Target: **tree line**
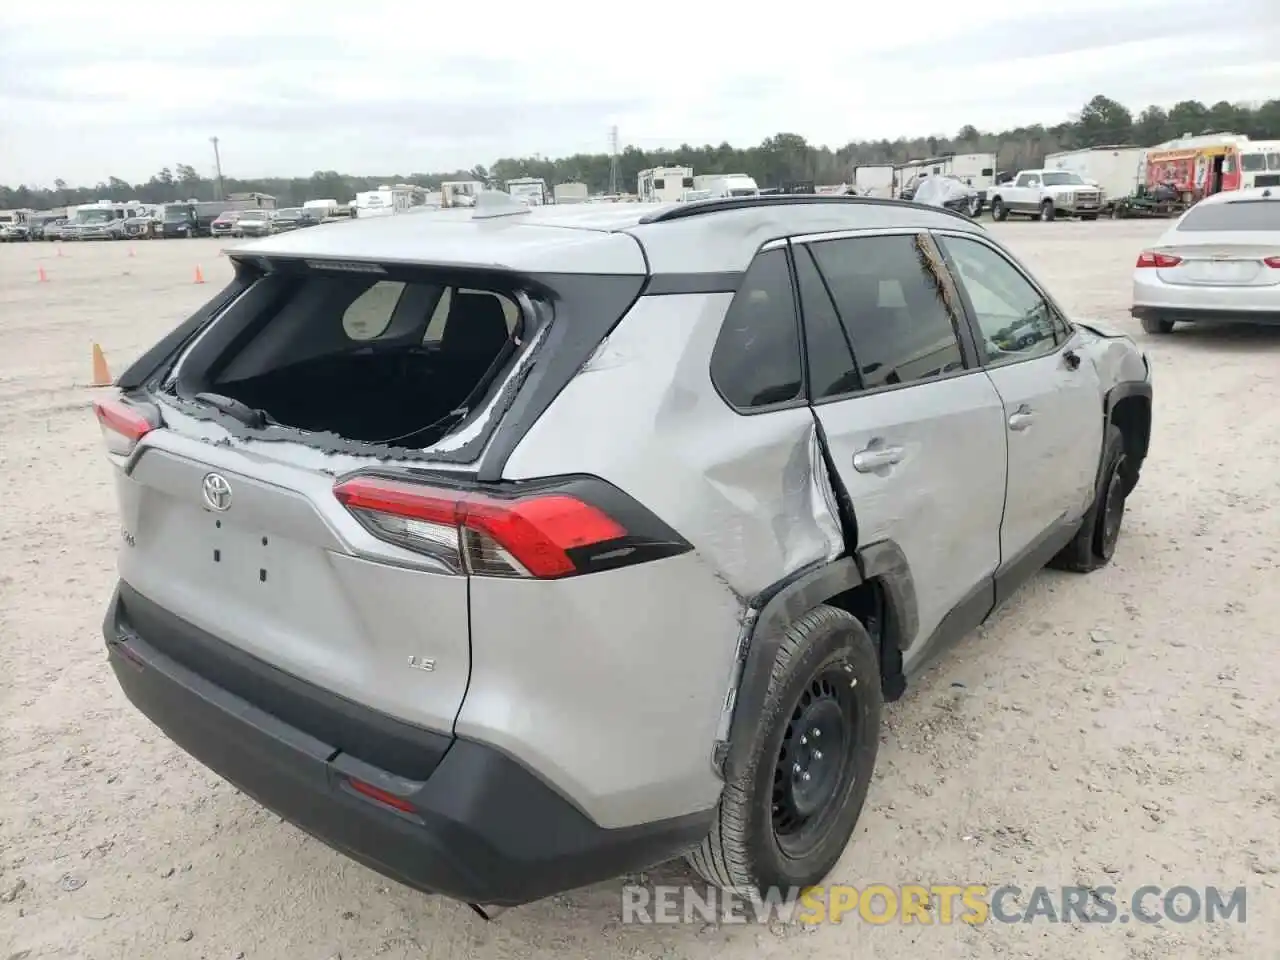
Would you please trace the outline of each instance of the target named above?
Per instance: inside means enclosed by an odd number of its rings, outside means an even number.
[[[1117,100],[1098,94],[1077,114],[1052,127],[1039,124],[988,133],[966,124],[952,137],[925,137],[855,141],[838,148],[812,145],[795,133],[780,133],[753,147],[739,148],[726,143],[647,151],[631,146],[618,156],[618,190],[633,193],[640,170],[662,166],[691,166],[696,173],[746,173],[764,187],[806,180],[829,184],[849,182],[855,165],[897,163],[948,153],[996,153],[999,170],[1039,167],[1047,154],[1063,150],[1111,144],[1150,146],[1184,135],[1223,132],[1244,134],[1253,139],[1280,139],[1280,98],[1255,105],[1220,102],[1208,106],[1190,99],[1166,108],[1152,104],[1135,115]],[[276,196],[283,206],[326,197],[346,202],[356,193],[390,183],[409,183],[436,189],[443,180],[503,181],[522,176],[542,177],[550,185],[571,181],[585,183],[594,193],[609,190],[611,157],[601,152],[547,160],[541,157],[503,158],[489,166],[448,172],[361,176],[318,170],[309,177],[223,178],[223,194],[256,191]],[[47,208],[99,200],[139,200],[150,203],[190,199],[217,200],[219,185],[187,163],[164,168],[144,183],[131,183],[113,176],[92,186],[72,186],[57,178],[51,187],[32,185],[0,186],[0,208]]]

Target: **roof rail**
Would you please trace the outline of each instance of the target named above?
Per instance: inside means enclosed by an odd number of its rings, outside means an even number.
[[[967,222],[974,222],[962,213],[943,207],[936,207],[904,200],[847,195],[799,194],[776,194],[757,196],[713,198],[680,203],[641,217],[638,223],[645,224],[660,223],[724,211],[781,205],[812,204],[843,204],[898,207],[918,210],[923,209],[954,217]]]

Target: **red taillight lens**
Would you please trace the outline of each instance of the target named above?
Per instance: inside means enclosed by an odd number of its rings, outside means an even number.
[[[581,572],[573,552],[612,543],[624,554],[641,550],[653,541],[633,543],[626,527],[599,508],[570,494],[550,492],[510,498],[491,497],[477,492],[451,491],[382,477],[358,476],[338,482],[333,494],[376,537],[439,559],[455,571],[489,576],[555,578]]]
[[[1144,251],[1139,257],[1136,264],[1137,268],[1173,268],[1182,262],[1182,258],[1168,254],[1150,251]]]
[[[1272,256],[1263,259],[1264,264],[1269,267],[1272,268],[1280,269],[1280,256]]]
[[[118,400],[100,400],[93,403],[95,415],[100,425],[109,453],[125,456],[131,453],[141,439],[156,427],[141,413]]]

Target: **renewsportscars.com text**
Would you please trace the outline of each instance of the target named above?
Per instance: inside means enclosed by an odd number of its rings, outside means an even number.
[[[1031,886],[968,884],[875,884],[864,887],[831,886],[769,891],[768,896],[731,894],[714,887],[629,885],[622,888],[622,921],[637,924],[719,923],[844,923],[951,925],[1058,923],[1129,924],[1246,922],[1247,888],[1142,885],[1123,895],[1112,886]]]

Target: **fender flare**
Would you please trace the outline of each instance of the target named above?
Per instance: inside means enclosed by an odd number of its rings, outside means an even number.
[[[787,627],[813,608],[872,579],[879,579],[885,590],[886,614],[899,650],[913,642],[918,628],[918,613],[914,585],[904,553],[896,543],[884,539],[859,550],[856,557],[847,555],[803,569],[758,595],[747,607],[760,611],[745,623],[739,646],[742,667],[731,702],[732,713],[726,743],[717,751],[719,772],[726,781],[736,778],[747,766],[752,731],[761,719],[774,664]]]
[[[1120,400],[1135,396],[1144,398],[1150,402],[1153,397],[1153,391],[1152,384],[1148,381],[1127,380],[1118,382],[1105,393],[1104,411],[1109,420],[1115,406]]]

